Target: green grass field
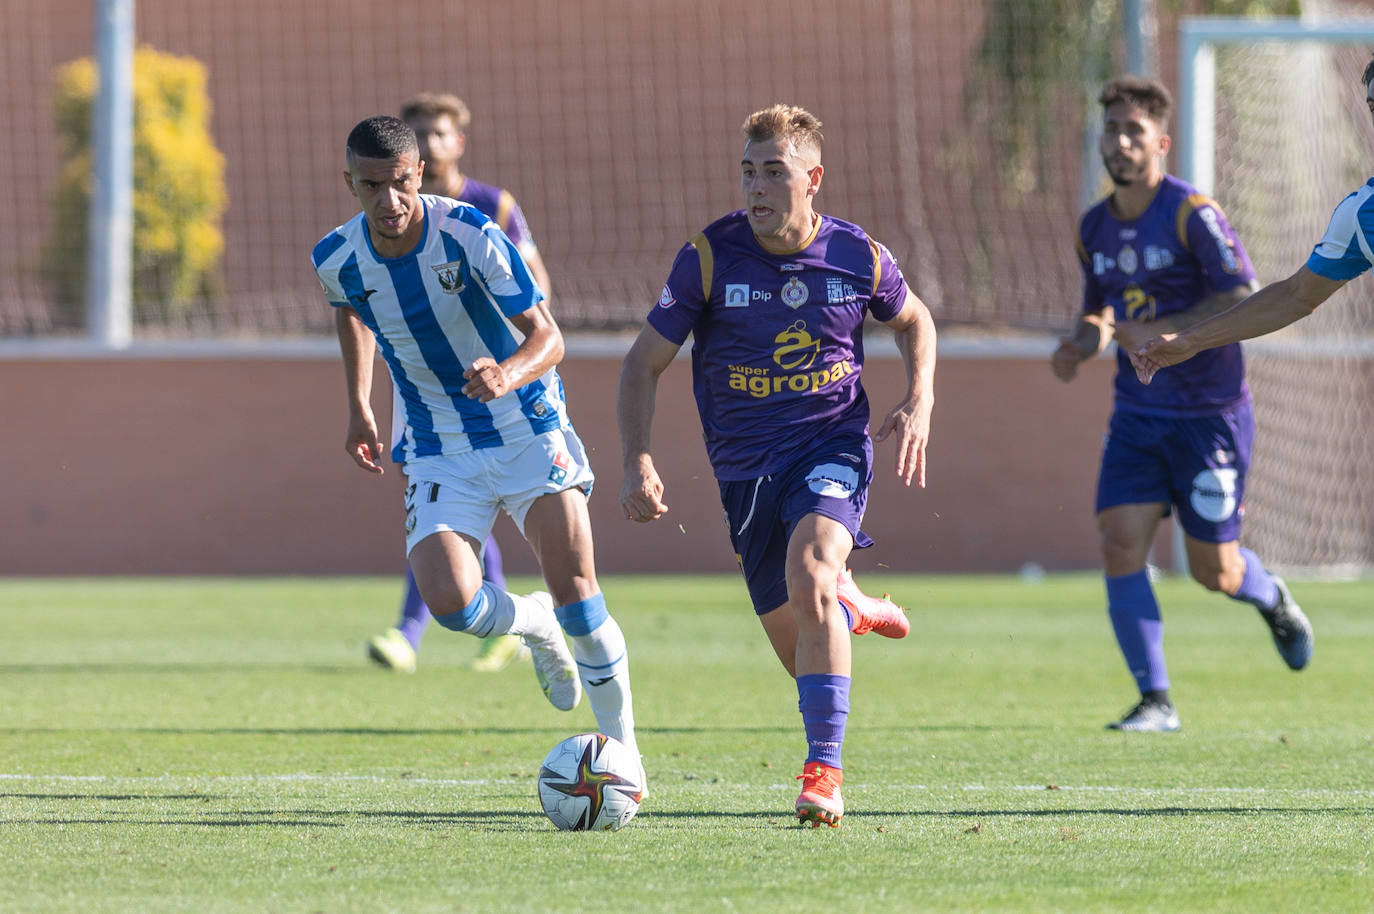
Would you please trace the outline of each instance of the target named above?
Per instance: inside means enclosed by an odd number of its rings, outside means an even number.
[[[1051,576],[1037,585],[1009,578],[866,576],[866,590],[889,590],[914,613],[913,637],[898,643],[870,636],[855,641],[856,681],[845,753],[847,814],[842,829],[799,829],[790,814],[804,748],[794,689],[769,651],[737,578],[609,578],[602,583],[631,644],[637,718],[653,792],[635,821],[619,833],[558,833],[542,815],[532,781],[545,752],[566,735],[595,728],[586,705],[562,715],[544,702],[527,664],[489,675],[466,670],[476,641],[432,627],[415,676],[392,675],[364,661],[364,640],[392,621],[399,579],[0,580],[0,912],[141,912],[1104,911],[1356,912],[1374,908],[1374,734],[1369,703],[1374,660],[1374,583],[1291,583],[1318,631],[1315,661],[1302,675],[1284,668],[1255,612],[1182,581],[1160,583],[1180,734],[1107,733],[1102,726],[1133,704],[1134,688],[1114,647],[1096,575]]]

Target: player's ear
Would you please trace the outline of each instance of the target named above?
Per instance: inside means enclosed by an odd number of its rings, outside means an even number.
[[[809,182],[807,191],[809,195],[813,195],[818,192],[822,179],[824,170],[822,165],[818,163],[810,169],[808,171]]]
[[[345,183],[351,195],[357,197],[358,195],[355,187],[351,170],[345,170],[343,173]]]
[[[1166,133],[1160,135],[1159,140],[1159,151],[1161,155],[1167,155],[1171,148],[1172,144],[1172,138]]]

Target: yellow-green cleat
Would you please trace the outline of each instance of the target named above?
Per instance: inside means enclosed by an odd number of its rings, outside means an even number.
[[[518,636],[510,635],[496,635],[481,639],[481,645],[478,653],[471,664],[471,669],[480,672],[498,672],[517,660],[527,660],[531,657],[529,650]]]
[[[371,639],[368,645],[368,654],[371,659],[380,665],[402,673],[414,673],[417,665],[417,656],[414,649],[398,629],[392,628]]]

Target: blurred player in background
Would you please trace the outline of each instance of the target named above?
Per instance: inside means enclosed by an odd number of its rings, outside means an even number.
[[[1152,338],[1131,357],[1141,381],[1149,384],[1160,370],[1184,361],[1205,350],[1270,333],[1307,316],[1348,281],[1369,270],[1374,261],[1374,177],[1339,203],[1325,232],[1304,265],[1286,279],[1263,288],[1229,310],[1185,330]],[[1369,62],[1363,72],[1360,85],[1365,94],[1369,113],[1374,119],[1374,61]]]
[[[816,212],[812,201],[822,182],[820,121],[800,108],[776,105],[747,118],[741,173],[743,209],[714,222],[679,251],[666,285],[622,366],[618,404],[625,474],[620,503],[628,518],[645,523],[666,514],[663,485],[649,451],[657,381],[691,333],[694,385],[708,452],[720,489],[731,538],[756,612],[783,667],[795,678],[808,748],[796,810],[802,823],[838,825],[843,814],[841,750],[849,706],[852,632],[904,637],[910,627],[901,608],[859,593],[845,567],[851,549],[873,544],[860,528],[873,471],[868,402],[861,383],[864,319],[869,313],[892,329],[907,369],[907,388],[874,437],[896,441],[896,471],[906,484],[925,482],[925,455],[933,397],[935,331],[928,309],[909,289],[892,255],[857,226]]]
[[[502,188],[477,181],[461,173],[458,163],[464,153],[471,117],[467,105],[455,95],[443,93],[421,93],[406,101],[401,107],[400,118],[415,130],[424,171],[421,192],[448,197],[476,206],[503,230],[516,247],[547,299],[551,294],[550,280],[522,211],[511,194]],[[379,664],[405,672],[414,672],[421,641],[432,615],[415,585],[414,575],[409,570],[397,625],[370,640],[369,656]],[[517,636],[499,635],[485,638],[471,668],[484,672],[499,671],[515,659],[528,657],[528,651]],[[501,553],[494,537],[489,537],[482,548],[483,576],[499,589],[505,589]]]
[[[350,413],[346,447],[359,467],[380,475],[381,446],[369,399],[374,358],[379,349],[392,376],[395,414],[392,457],[406,472],[406,550],[420,592],[441,626],[479,636],[516,633],[529,646],[541,687],[553,705],[565,711],[575,707],[585,686],[600,732],[623,741],[637,754],[626,643],[597,583],[586,495],[595,480],[581,442],[571,426],[555,366],[563,354],[563,337],[524,261],[509,238],[478,209],[449,198],[420,194],[424,169],[415,132],[399,118],[380,116],[361,121],[348,136],[346,183],[364,211],[320,240],[311,257],[334,314],[345,365]],[[501,509],[511,517],[533,548],[551,593],[516,596],[483,580],[478,555]],[[571,656],[564,640],[564,630],[573,640]]]
[[[1154,334],[1185,329],[1240,302],[1257,284],[1247,253],[1216,203],[1163,170],[1171,97],[1155,80],[1124,76],[1106,84],[1099,98],[1105,115],[1100,150],[1115,190],[1083,215],[1077,246],[1085,281],[1082,312],[1072,335],[1063,339],[1050,360],[1056,377],[1072,381],[1080,363],[1100,353],[1114,336],[1118,344],[1114,409],[1101,463],[1096,502],[1110,617],[1119,646],[1140,691],[1140,701],[1110,729],[1172,732],[1180,727],[1165,663],[1161,615],[1148,574],[1147,560],[1160,520],[1177,508],[1191,574],[1203,586],[1254,606],[1268,624],[1281,657],[1295,671],[1307,665],[1314,645],[1309,623],[1281,580],[1267,573],[1257,555],[1237,544],[1255,425],[1240,345],[1231,345],[1159,378],[1148,389],[1138,381],[1127,356]]]

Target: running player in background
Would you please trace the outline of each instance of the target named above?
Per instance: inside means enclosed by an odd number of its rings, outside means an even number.
[[[1369,270],[1374,261],[1374,177],[1370,179],[1338,204],[1326,231],[1303,266],[1286,279],[1265,287],[1234,307],[1185,331],[1155,336],[1131,355],[1140,380],[1149,384],[1160,370],[1184,361],[1205,350],[1270,333],[1307,316],[1347,282]],[[1370,114],[1374,119],[1374,60],[1370,60],[1360,78]]]
[[[1255,607],[1269,626],[1281,658],[1295,671],[1306,666],[1314,649],[1311,627],[1282,580],[1266,572],[1258,556],[1238,543],[1255,423],[1239,345],[1218,349],[1146,387],[1137,380],[1127,355],[1156,333],[1185,329],[1240,302],[1257,284],[1247,253],[1216,203],[1163,170],[1171,97],[1158,81],[1123,76],[1106,84],[1099,98],[1105,115],[1100,150],[1115,188],[1110,196],[1084,213],[1077,243],[1085,280],[1082,311],[1072,336],[1062,339],[1050,362],[1060,380],[1072,381],[1080,363],[1099,354],[1115,336],[1118,345],[1113,416],[1101,461],[1096,508],[1103,553],[1109,616],[1121,651],[1140,692],[1140,701],[1111,729],[1162,732],[1180,728],[1164,657],[1161,613],[1148,575],[1147,560],[1160,520],[1177,508],[1192,576],[1203,586]]]
[[[449,197],[475,206],[495,222],[515,245],[547,300],[551,295],[550,280],[521,208],[507,190],[462,175],[458,165],[464,153],[471,116],[467,105],[455,95],[444,93],[421,93],[404,102],[399,116],[416,132],[424,172],[420,192]],[[397,624],[369,641],[369,656],[379,664],[404,672],[414,672],[421,641],[432,615],[415,585],[414,575],[409,570]],[[528,658],[528,651],[517,636],[500,635],[484,638],[471,668],[483,672],[497,672],[517,658]],[[502,558],[495,537],[489,537],[482,548],[483,577],[500,589],[505,589]]]
[[[373,359],[379,350],[392,376],[395,416],[392,458],[406,472],[406,550],[420,591],[441,626],[475,635],[518,634],[529,647],[542,690],[561,711],[575,707],[585,686],[600,732],[623,741],[637,754],[626,643],[597,583],[586,495],[594,480],[582,443],[571,426],[555,366],[563,352],[563,337],[528,269],[509,238],[477,208],[445,197],[420,194],[423,167],[414,130],[396,117],[377,116],[361,121],[348,136],[345,181],[364,210],[318,242],[311,257],[335,318],[345,365],[350,415],[345,447],[359,468],[381,475],[381,446],[370,404]],[[518,597],[483,580],[478,556],[500,510],[508,514],[530,542],[551,592]],[[564,631],[573,638],[572,656],[564,640]]]
[[[841,750],[849,706],[851,674],[850,634],[872,630],[902,638],[910,629],[902,609],[861,595],[846,572],[850,550],[873,544],[860,528],[873,471],[868,402],[861,383],[864,317],[870,313],[893,330],[907,369],[908,386],[873,437],[896,442],[896,472],[906,484],[925,482],[925,450],[933,401],[935,330],[928,310],[908,287],[892,255],[856,225],[816,213],[812,202],[822,180],[820,121],[800,108],[776,105],[747,118],[741,174],[743,209],[715,221],[680,250],[660,298],[623,363],[618,400],[625,478],[619,499],[628,519],[646,523],[667,513],[663,486],[649,451],[657,381],[690,333],[693,337],[693,380],[707,447],[751,600],[775,652],[797,687],[808,750],[795,812],[803,823],[838,825],[843,814]]]

